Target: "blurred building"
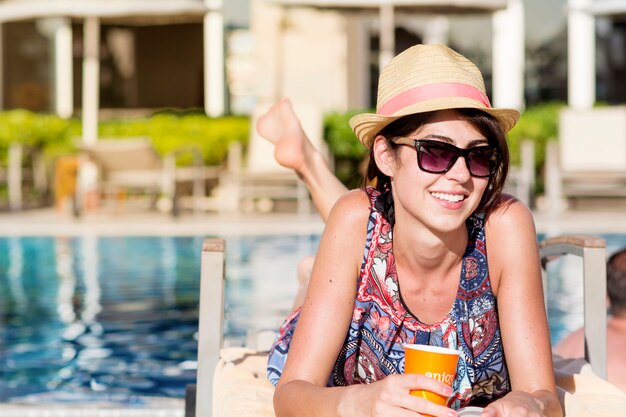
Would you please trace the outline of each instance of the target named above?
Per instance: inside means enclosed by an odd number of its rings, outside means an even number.
[[[505,107],[522,108],[524,104],[524,13],[522,0],[424,0],[420,1],[340,0],[251,0],[251,28],[257,43],[258,83],[258,98],[262,105],[285,95],[296,101],[314,101],[324,111],[374,107],[379,69],[395,55],[415,43],[448,43],[479,64],[489,82],[487,86],[494,105]],[[482,36],[472,33],[470,38],[483,39],[480,45],[454,45],[449,35],[454,17],[482,17],[477,30]],[[485,42],[489,51],[487,59],[481,56]]]
[[[568,0],[567,48],[568,52],[568,103],[575,108],[589,108],[597,101],[602,101],[614,104],[626,102],[626,0]]]
[[[590,107],[597,101],[614,104],[626,102],[626,0],[562,0],[552,13],[561,14],[547,23],[555,26],[550,30],[537,30],[536,26],[547,21],[545,16],[537,16],[546,9],[534,0],[422,0],[418,1],[342,0],[252,0],[251,28],[259,43],[257,60],[260,74],[259,99],[271,100],[280,95],[317,100],[323,108],[337,109],[371,107],[375,105],[376,83],[381,64],[410,45],[419,42],[442,42],[450,45],[478,64],[486,78],[488,93],[494,105],[521,109],[530,104],[554,100],[568,101],[573,107]]]
[[[1,25],[0,108],[18,108],[55,112],[64,117],[74,115],[76,109],[80,109],[85,127],[85,135],[92,140],[100,109],[150,109],[166,107],[204,107],[208,115],[218,115],[224,113],[225,99],[222,0],[1,0],[0,5],[0,21]]]
[[[255,108],[286,94],[295,100],[315,101],[323,111],[370,107],[375,104],[376,84],[381,63],[416,42],[444,42],[463,53],[481,67],[493,105],[522,108],[529,103],[560,99],[587,106],[597,100],[612,103],[626,102],[626,0],[558,0],[565,6],[557,11],[568,17],[554,24],[568,23],[543,40],[528,31],[541,11],[540,0],[226,0],[0,0],[0,108],[19,108],[55,112],[63,116],[93,114],[96,109],[139,113],[163,107],[203,108],[212,116],[223,112],[252,113]],[[224,15],[237,26],[224,28]]]

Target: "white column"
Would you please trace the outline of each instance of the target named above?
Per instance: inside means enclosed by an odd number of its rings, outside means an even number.
[[[55,28],[53,38],[54,46],[53,50],[54,58],[54,73],[55,77],[54,84],[54,109],[56,114],[63,118],[68,118],[72,116],[74,104],[73,101],[73,53],[72,30],[70,19],[64,18],[58,18],[58,23]]]
[[[423,44],[433,44],[437,43],[446,45],[449,44],[449,31],[450,25],[449,18],[444,15],[438,15],[427,18],[424,28],[423,39]]]
[[[524,108],[524,87],[525,53],[524,11],[522,0],[509,0],[506,9],[493,13],[493,43],[492,84],[492,106],[497,107],[514,108],[520,110]]]
[[[225,111],[225,76],[224,69],[225,65],[224,50],[224,30],[222,4],[222,0],[205,0],[205,3],[209,10],[204,18],[204,75],[205,111],[208,116],[214,117],[223,115]]]
[[[50,94],[53,99],[52,106],[52,110],[61,117],[66,118],[72,117],[73,109],[73,50],[71,20],[67,18],[59,17],[48,17],[36,20],[36,27],[39,32],[50,40],[50,49],[51,47],[50,60],[52,79],[50,85]]]
[[[345,105],[347,109],[362,108],[366,108],[370,106],[370,99],[369,95],[370,85],[369,58],[369,33],[364,23],[362,15],[346,15],[347,38],[346,47],[346,72],[345,76],[347,89],[346,100]]]
[[[10,144],[8,151],[8,167],[7,180],[9,199],[9,206],[11,210],[18,210],[22,208],[22,169],[23,147],[20,143],[15,142],[15,143]]]
[[[382,4],[380,7],[380,31],[379,35],[380,43],[379,65],[381,72],[384,67],[395,55],[395,27],[394,6],[391,4]]]
[[[577,109],[589,109],[595,104],[595,80],[596,76],[595,65],[595,19],[587,9],[591,4],[591,0],[568,0],[568,23],[568,103],[570,107]]]
[[[4,39],[3,34],[4,32],[2,23],[0,23],[0,110],[4,110],[4,70],[3,72],[4,62],[3,58],[4,54],[3,52],[4,50]]]
[[[83,65],[82,96],[82,114],[83,144],[88,145],[93,144],[97,141],[98,135],[99,90],[99,55],[100,33],[100,22],[98,17],[88,17],[84,19],[83,32]]]

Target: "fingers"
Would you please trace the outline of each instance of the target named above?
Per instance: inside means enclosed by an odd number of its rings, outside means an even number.
[[[423,390],[439,394],[444,397],[448,397],[452,393],[452,389],[446,385],[431,378],[421,375],[411,374],[389,376],[384,380],[387,386],[380,394],[380,400],[379,404],[385,406],[390,405],[391,409],[379,414],[385,414],[389,417],[394,416],[413,415],[416,411],[420,415],[438,417],[456,417],[457,413],[446,406],[437,404],[419,396],[409,395],[409,391],[414,390]]]
[[[406,399],[406,404],[400,404],[400,406],[410,410],[417,411],[421,416],[444,417],[457,417],[457,413],[453,410],[445,406],[439,405],[425,399],[425,398],[409,395],[402,398]]]
[[[432,378],[419,374],[405,374],[406,377],[408,377],[407,383],[409,386],[410,390],[422,389],[428,391],[438,394],[444,397],[449,397],[452,393],[452,388],[445,384]]]

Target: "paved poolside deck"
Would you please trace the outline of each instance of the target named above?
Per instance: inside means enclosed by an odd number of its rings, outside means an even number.
[[[184,417],[184,404],[182,400],[171,400],[167,405],[155,406],[157,405],[141,408],[122,408],[118,405],[103,404],[95,406],[94,405],[68,404],[45,404],[45,403],[33,405],[29,404],[0,404],[0,417]]]
[[[188,213],[175,217],[162,213],[136,210],[117,213],[105,210],[88,214],[80,218],[75,218],[68,214],[60,214],[48,209],[0,214],[0,236],[47,235],[74,235],[91,234],[114,235],[197,235],[216,236],[270,234],[317,234],[323,230],[323,223],[317,213],[303,216],[291,213],[245,214],[229,214],[207,213],[198,214]]]
[[[291,212],[279,213],[203,213],[197,214],[185,213],[176,218],[166,214],[134,209],[117,213],[111,210],[104,210],[87,214],[80,218],[75,218],[68,213],[59,213],[52,209],[41,209],[24,211],[0,213],[0,236],[47,235],[80,235],[87,234],[110,235],[200,235],[213,236],[275,234],[319,234],[324,228],[323,222],[317,214],[299,215]],[[590,204],[561,212],[553,213],[542,211],[534,211],[537,232],[550,235],[579,233],[588,234],[615,233],[626,233],[626,201],[610,201]]]

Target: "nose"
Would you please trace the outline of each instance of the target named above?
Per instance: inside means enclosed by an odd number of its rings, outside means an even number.
[[[464,183],[468,181],[471,177],[471,176],[466,158],[463,156],[459,156],[450,169],[446,172],[446,177],[453,179],[460,183]]]

